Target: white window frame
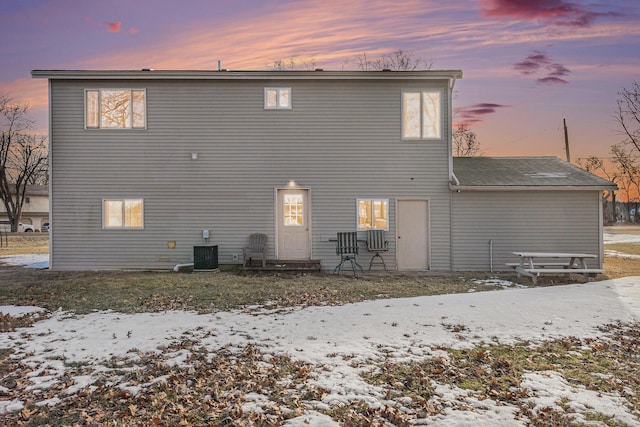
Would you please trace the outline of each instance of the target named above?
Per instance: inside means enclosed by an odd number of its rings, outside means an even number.
[[[102,198],[102,228],[105,230],[140,230],[144,229],[144,225],[145,221],[144,214],[145,210],[144,205],[144,198]],[[121,211],[122,219],[122,226],[107,226],[106,221],[106,210],[105,208],[106,202],[122,202],[122,213]],[[125,213],[127,201],[135,201],[141,203],[141,226],[127,226],[126,223],[126,213]]]
[[[444,139],[444,91],[441,89],[406,89],[401,92],[401,124],[402,140],[425,140],[440,141]],[[439,133],[437,136],[424,136],[424,111],[425,107],[424,102],[424,93],[438,93],[440,98],[438,115],[439,127],[438,129]],[[420,95],[420,107],[419,116],[420,122],[419,126],[420,136],[406,136],[407,129],[405,129],[405,94],[409,94],[411,93]]]
[[[291,87],[264,87],[264,109],[274,110],[272,109],[281,110],[292,110],[292,91]],[[276,105],[268,105],[268,97],[269,92],[275,92]],[[281,96],[279,95],[283,92],[288,93],[288,105],[281,105],[280,102]]]
[[[356,198],[356,231],[380,230],[389,231],[389,199],[383,198]],[[360,202],[367,202],[371,202],[371,210],[370,214],[372,223],[370,228],[364,228],[360,226],[360,215],[359,210]],[[375,202],[385,202],[386,209],[386,228],[375,228]]]
[[[84,129],[89,130],[147,130],[147,96],[146,89],[142,88],[84,88]],[[101,99],[103,91],[129,91],[129,100],[131,112],[130,117],[130,122],[124,127],[101,127]],[[143,92],[144,99],[143,106],[143,116],[144,126],[133,126],[133,92],[135,91]],[[98,92],[97,109],[97,126],[88,126],[88,92]]]

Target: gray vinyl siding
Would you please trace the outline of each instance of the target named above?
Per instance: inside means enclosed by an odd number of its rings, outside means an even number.
[[[356,198],[389,198],[389,233],[391,251],[384,255],[389,267],[395,264],[395,199],[417,198],[430,200],[431,270],[450,270],[450,204],[447,133],[451,123],[443,123],[443,141],[401,141],[401,90],[440,87],[444,93],[443,118],[448,117],[447,81],[315,80],[97,80],[51,79],[51,193],[54,224],[52,228],[52,269],[166,269],[192,260],[193,246],[204,244],[200,230],[210,229],[209,244],[218,244],[220,264],[239,263],[250,233],[267,233],[267,259],[276,257],[275,188],[284,188],[290,179],[310,190],[312,213],[312,258],[321,260],[324,269],[331,269],[338,263],[332,238],[336,232],[356,229]],[[127,88],[146,89],[147,130],[84,130],[84,90],[91,88]],[[144,230],[103,230],[102,225],[102,199],[144,198]],[[292,110],[264,110],[264,87],[292,87]],[[367,263],[370,255],[363,250],[362,265]],[[168,249],[168,241],[176,241],[176,249]],[[191,152],[198,153],[198,160],[191,160]],[[239,254],[239,261],[232,261],[232,254]]]
[[[490,271],[490,241],[493,241],[493,263],[494,271],[505,271],[505,263],[519,261],[511,252],[518,251],[554,252],[571,252],[601,254],[601,229],[599,215],[600,191],[519,191],[473,191],[453,193],[453,216],[452,227],[453,267],[454,271]],[[588,261],[591,267],[600,267],[602,260]]]

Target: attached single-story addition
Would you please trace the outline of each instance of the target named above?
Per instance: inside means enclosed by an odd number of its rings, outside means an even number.
[[[521,251],[588,253],[600,255],[593,267],[601,268],[603,259],[602,215],[602,191],[615,190],[614,184],[555,157],[480,157],[475,158],[454,158],[454,181],[451,185],[452,192],[452,249],[453,269],[459,271],[503,271],[506,263],[518,262],[512,252]]]
[[[477,216],[467,212],[487,210],[485,228],[489,229],[490,207],[519,198],[530,201],[536,191],[479,191],[464,173],[464,159],[456,159],[455,173],[451,145],[453,87],[461,71],[372,72],[346,71],[68,71],[32,71],[33,77],[49,79],[50,115],[50,173],[51,219],[56,223],[50,235],[50,264],[53,269],[167,269],[193,260],[193,246],[218,245],[219,264],[242,264],[242,250],[253,232],[267,235],[266,259],[280,263],[290,260],[318,260],[327,272],[340,261],[335,251],[336,232],[356,231],[363,241],[368,229],[384,230],[390,249],[382,254],[388,268],[404,271],[490,270],[486,248],[490,239],[498,246],[507,235],[517,251],[531,246],[531,233],[512,234],[513,230],[495,221],[493,233],[478,234]],[[587,173],[579,178],[591,182],[591,190],[574,197],[568,186],[556,193],[535,177],[527,178],[539,185],[539,203],[547,207],[559,194],[582,201],[589,211],[598,211],[601,191],[611,186]],[[576,225],[563,218],[565,240],[593,225],[591,236],[601,233],[601,222]],[[580,251],[599,250],[592,236]],[[364,265],[371,255],[362,241],[360,258]],[[576,219],[576,208],[566,208],[565,215]],[[531,219],[546,221],[553,219],[542,215]]]

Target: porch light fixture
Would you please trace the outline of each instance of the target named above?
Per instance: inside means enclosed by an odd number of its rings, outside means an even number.
[[[296,184],[295,180],[289,180],[288,183],[288,187],[291,188],[296,188],[297,186],[297,182]]]
[[[195,160],[194,161],[198,159],[198,153],[196,152],[192,152],[191,155],[191,160]]]

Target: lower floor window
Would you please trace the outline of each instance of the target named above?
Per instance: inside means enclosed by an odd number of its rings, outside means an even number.
[[[110,199],[103,201],[103,227],[110,229],[143,229],[143,199]]]
[[[388,199],[357,199],[357,207],[358,219],[357,217],[358,230],[388,230]]]

